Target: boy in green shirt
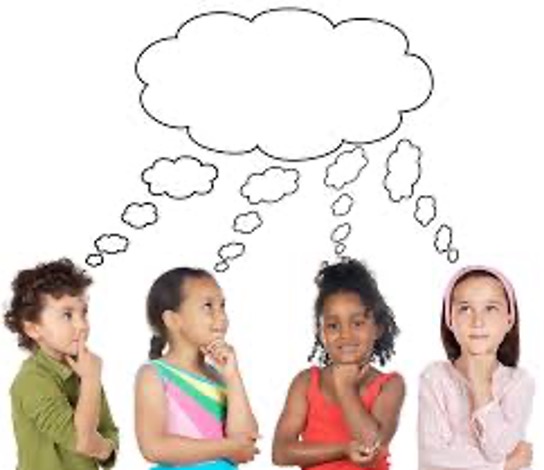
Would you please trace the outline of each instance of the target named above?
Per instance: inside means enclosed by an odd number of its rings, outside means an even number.
[[[12,415],[18,450],[18,470],[96,470],[99,465],[105,468],[112,467],[115,462],[118,446],[118,430],[113,421],[101,383],[102,360],[88,349],[86,343],[89,331],[86,291],[92,282],[91,278],[66,258],[53,262],[41,264],[32,269],[21,271],[12,282],[13,296],[10,307],[4,318],[6,326],[18,336],[19,345],[31,351],[31,356],[24,361],[11,387]]]

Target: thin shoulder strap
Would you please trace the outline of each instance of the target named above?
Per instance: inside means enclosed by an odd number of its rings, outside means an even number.
[[[313,365],[310,369],[310,381],[309,386],[307,392],[307,397],[310,398],[310,397],[315,395],[319,390],[319,376],[320,372],[318,367]]]
[[[367,387],[365,391],[365,396],[371,404],[372,404],[379,394],[384,384],[391,380],[391,379],[399,375],[397,372],[387,373],[381,374],[372,380],[370,384]]]

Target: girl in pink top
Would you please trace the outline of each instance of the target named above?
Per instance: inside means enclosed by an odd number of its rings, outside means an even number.
[[[519,355],[519,316],[513,288],[505,276],[494,269],[482,266],[470,266],[459,271],[450,282],[444,300],[441,327],[442,339],[449,361],[430,364],[421,375],[419,393],[419,470],[513,470],[526,469],[531,465],[532,455],[531,444],[525,441],[524,434],[531,408],[535,385],[528,373],[517,366]]]
[[[404,381],[399,374],[381,372],[371,364],[376,358],[382,366],[394,353],[394,339],[398,332],[393,313],[384,300],[370,272],[359,261],[346,259],[336,264],[323,267],[316,278],[319,293],[315,305],[315,344],[310,359],[319,352],[321,367],[311,367],[300,372],[294,379],[289,390],[284,409],[277,424],[273,447],[273,460],[276,465],[295,465],[307,470],[388,470],[388,445],[395,433],[404,396]]]

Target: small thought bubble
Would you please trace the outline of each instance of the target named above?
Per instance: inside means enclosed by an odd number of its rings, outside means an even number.
[[[442,223],[435,233],[434,245],[437,252],[441,254],[447,252],[450,247],[451,247],[453,232],[450,226]]]
[[[387,191],[392,202],[399,202],[403,199],[409,199],[413,196],[415,187],[421,176],[421,150],[409,140],[403,139],[398,142],[395,150],[388,157],[386,163],[386,175],[384,179],[384,186]]]
[[[246,234],[250,234],[262,226],[263,222],[258,212],[254,211],[251,211],[246,213],[238,215],[234,220],[233,229],[236,232]]]
[[[196,158],[188,156],[183,156],[175,159],[161,158],[157,159],[153,164],[142,172],[142,181],[147,185],[149,193],[156,196],[163,195],[173,199],[180,200],[189,198],[196,194],[201,195],[207,194],[213,190],[214,182],[218,176],[218,170],[213,164],[205,164]]]
[[[229,260],[233,260],[243,255],[245,251],[245,246],[243,243],[235,242],[231,242],[220,247],[218,251],[218,255],[220,259],[224,261]]]
[[[221,273],[226,272],[229,268],[230,267],[229,263],[225,260],[221,260],[215,264],[214,269],[217,272]]]
[[[344,243],[340,242],[335,244],[335,254],[339,256],[343,254],[344,253],[346,249],[346,245]]]
[[[333,231],[331,235],[331,240],[336,243],[339,243],[345,241],[349,236],[351,232],[351,224],[347,222],[340,224],[333,230]]]
[[[334,216],[344,216],[348,214],[351,210],[353,206],[354,202],[353,197],[348,194],[342,194],[334,201],[331,207],[332,212]]]
[[[368,163],[368,159],[364,154],[364,150],[358,147],[351,150],[340,153],[332,164],[328,165],[326,169],[325,186],[339,190],[343,188],[347,185],[357,180],[361,173]]]
[[[90,254],[86,257],[85,262],[88,266],[92,267],[96,267],[101,266],[104,262],[104,258],[101,254],[93,253],[94,254]]]
[[[455,248],[452,248],[450,247],[447,252],[447,257],[448,261],[452,264],[456,263],[459,259],[459,250]]]
[[[246,198],[250,204],[269,203],[276,203],[287,196],[295,193],[299,188],[298,183],[300,175],[298,171],[294,169],[287,169],[279,167],[270,167],[263,172],[250,175],[240,190],[242,196]]]
[[[121,218],[124,223],[136,229],[141,229],[154,224],[158,221],[158,210],[155,204],[147,202],[145,203],[137,203],[135,202],[128,205],[124,210]]]
[[[436,199],[432,196],[419,196],[416,201],[416,207],[414,213],[414,217],[421,226],[426,227],[434,220],[437,214],[436,203]]]
[[[128,238],[122,235],[118,234],[103,234],[95,240],[94,244],[97,250],[102,254],[116,254],[127,251],[129,244]]]

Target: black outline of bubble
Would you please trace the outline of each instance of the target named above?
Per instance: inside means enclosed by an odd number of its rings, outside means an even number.
[[[450,264],[454,264],[459,260],[460,254],[458,249],[454,247],[451,247],[451,243],[446,253],[446,257],[448,261]],[[450,259],[450,255],[449,257],[450,252],[456,252],[457,254],[457,258],[453,259],[455,260]]]
[[[130,202],[125,208],[121,216],[121,221],[132,228],[137,230],[141,230],[149,226],[154,225],[159,221],[159,215],[157,206],[154,203],[150,202],[138,203],[140,202]],[[146,223],[142,226],[138,226],[133,224],[129,221],[125,219],[125,216],[129,207],[135,205],[141,208],[144,206],[151,205],[153,209],[153,212],[155,216],[155,221],[153,222]]]
[[[454,235],[453,230],[451,226],[443,223],[438,228],[435,232],[434,237],[434,247],[437,253],[442,254],[446,253],[451,247],[452,246],[453,236]],[[438,246],[439,232],[443,229],[447,229],[445,228],[449,229],[450,233],[450,239],[445,249],[441,250]]]
[[[158,158],[149,166],[145,168],[141,171],[140,178],[141,180],[147,187],[148,192],[153,196],[165,196],[171,199],[180,201],[188,199],[192,197],[196,194],[201,195],[205,195],[210,193],[213,191],[215,182],[219,176],[219,171],[216,165],[212,163],[204,163],[198,158],[191,156],[181,156],[174,159],[166,157],[162,157]],[[210,180],[211,186],[209,190],[204,192],[194,191],[190,194],[184,197],[176,197],[171,195],[167,192],[157,193],[153,193],[151,190],[151,183],[147,182],[144,178],[145,172],[152,169],[156,163],[162,160],[170,161],[175,164],[182,159],[189,159],[197,161],[202,168],[208,166],[213,168],[216,172],[215,177]]]
[[[422,170],[421,159],[423,152],[420,147],[416,145],[409,139],[403,138],[398,141],[394,151],[389,154],[386,160],[386,173],[382,181],[382,184],[388,195],[389,200],[394,203],[401,203],[404,199],[407,200],[411,199],[415,193],[414,189],[419,182],[421,178],[422,174]],[[389,162],[392,155],[398,151],[399,145],[404,141],[408,142],[412,146],[417,148],[419,152],[418,165],[418,173],[417,177],[411,185],[411,192],[409,196],[401,196],[400,200],[397,201],[392,199],[390,189],[386,186],[386,182],[387,176],[392,173],[389,169]]]
[[[251,234],[253,233],[263,225],[263,221],[259,212],[255,211],[247,211],[249,212],[242,213],[237,215],[233,221],[232,228],[233,231],[237,233],[244,234]],[[254,214],[257,216],[259,223],[256,227],[249,231],[245,231],[239,230],[236,229],[236,220],[240,217],[249,216],[250,214]]]
[[[336,255],[340,257],[343,255],[347,248],[346,244],[342,242],[339,242],[335,244],[334,251]]]
[[[413,215],[415,220],[423,227],[427,227],[436,219],[437,215],[437,204],[436,197],[433,195],[420,195],[416,200]],[[425,224],[417,218],[417,214],[419,206],[418,204],[421,198],[431,199],[432,203],[432,206],[434,210],[434,214],[432,218]]]
[[[103,265],[105,260],[104,255],[101,253],[89,253],[85,259],[85,264],[93,268],[99,267]],[[89,258],[92,256],[98,257],[102,260],[97,264],[93,265],[94,264],[89,263]]]
[[[222,259],[219,260],[214,266],[214,271],[218,273],[223,273],[227,271],[230,269],[230,265],[228,262],[228,260]],[[222,265],[226,266],[224,270],[218,269],[219,264],[220,265]]]
[[[250,18],[238,13],[219,10],[199,14],[182,23],[173,36],[167,36],[154,41],[146,46],[138,56],[135,63],[134,70],[138,80],[144,85],[139,95],[139,103],[146,115],[159,124],[168,128],[177,129],[184,129],[189,139],[198,146],[206,150],[221,154],[234,155],[239,155],[252,152],[256,150],[273,159],[286,162],[298,162],[309,161],[325,157],[334,153],[345,144],[351,144],[358,145],[375,143],[386,139],[395,133],[402,125],[405,113],[413,112],[425,105],[434,91],[435,80],[431,67],[420,55],[407,53],[410,48],[410,42],[406,34],[397,26],[387,21],[369,17],[358,17],[345,19],[336,24],[323,14],[309,8],[295,7],[276,7],[264,10]],[[324,19],[335,29],[345,23],[356,21],[372,21],[393,28],[403,36],[406,44],[404,55],[418,59],[429,70],[430,86],[427,96],[416,106],[402,111],[398,111],[399,119],[398,125],[391,131],[382,137],[372,140],[355,142],[342,139],[334,149],[320,155],[296,159],[288,159],[275,156],[267,152],[259,145],[255,145],[253,148],[235,152],[215,149],[201,144],[192,136],[190,126],[175,126],[161,121],[148,112],[143,102],[143,96],[149,84],[145,82],[138,72],[138,65],[141,58],[150,48],[161,42],[176,39],[181,31],[186,25],[203,17],[220,14],[234,16],[252,23],[259,17],[263,15],[278,12],[302,12],[316,15]]]
[[[244,255],[246,251],[246,247],[244,243],[242,242],[233,241],[222,245],[217,251],[218,258],[221,260],[226,262],[238,259],[239,258]],[[227,257],[221,256],[220,251],[224,248],[228,247],[230,245],[239,245],[243,248],[240,254],[233,257]]]
[[[325,172],[325,176],[323,180],[323,183],[325,187],[338,191],[342,191],[344,187],[356,181],[360,176],[362,172],[370,163],[368,158],[363,147],[356,147],[353,149],[344,151],[338,154],[335,159],[333,163],[327,165]],[[353,179],[346,181],[338,188],[335,187],[326,183],[327,177],[328,179],[330,169],[337,164],[340,157],[346,154],[352,153],[359,148],[362,150],[363,157],[367,163],[358,170],[356,175]]]
[[[344,193],[340,195],[339,195],[331,205],[330,207],[332,215],[335,217],[342,217],[348,215],[351,211],[355,203],[355,199],[350,195],[352,194]],[[344,213],[335,213],[334,206],[340,199],[345,196],[350,199],[350,205],[348,210]]]
[[[339,224],[333,229],[333,230],[330,235],[330,240],[335,244],[346,242],[344,241],[348,238],[349,238],[352,232],[353,228],[351,223],[349,222],[343,222]],[[333,235],[337,229],[338,229],[344,225],[348,227],[348,230],[346,236],[338,240],[333,239]]]
[[[130,246],[130,242],[129,238],[125,236],[118,233],[103,233],[98,237],[94,240],[93,244],[96,249],[99,253],[100,254],[114,255],[126,252]],[[113,236],[122,238],[126,241],[126,245],[124,249],[115,252],[111,252],[105,251],[99,248],[98,243],[99,239],[103,237],[111,237]]]
[[[265,204],[274,204],[279,202],[286,197],[295,194],[300,188],[299,184],[300,176],[300,170],[293,168],[285,168],[277,166],[271,166],[266,169],[260,173],[253,173],[248,176],[244,184],[240,188],[239,193],[243,198],[247,200],[249,204],[254,205]],[[289,193],[282,194],[280,198],[272,201],[268,200],[261,200],[256,202],[252,202],[247,196],[243,194],[243,190],[249,183],[250,178],[253,176],[264,176],[266,172],[273,169],[278,169],[283,172],[287,172],[292,171],[296,173],[296,178],[294,182],[296,187],[294,191]]]

